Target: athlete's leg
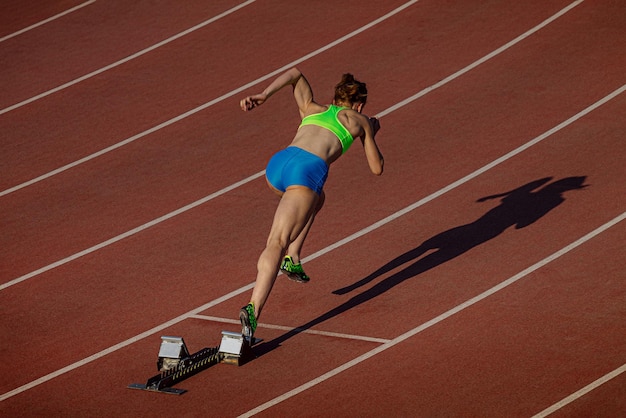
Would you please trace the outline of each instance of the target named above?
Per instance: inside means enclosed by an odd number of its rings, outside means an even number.
[[[320,195],[316,206],[307,223],[301,232],[298,236],[290,245],[287,250],[286,255],[290,256],[295,264],[300,264],[300,255],[304,242],[317,214],[322,208],[324,204],[325,200],[325,195],[323,190]]]
[[[301,233],[309,221],[317,205],[319,196],[309,188],[301,186],[290,186],[283,195],[276,210],[273,222],[265,248],[259,258],[257,266],[258,271],[255,286],[253,290],[251,300],[255,307],[255,316],[258,318],[276,279],[281,261],[288,247]]]

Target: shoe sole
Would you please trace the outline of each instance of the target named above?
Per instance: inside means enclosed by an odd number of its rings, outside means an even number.
[[[293,281],[300,283],[308,283],[310,279],[304,279],[300,276],[298,274],[289,272],[286,270],[281,269],[282,272],[287,275],[288,278]]]
[[[240,320],[242,327],[242,335],[247,338],[249,338],[251,342],[252,341],[253,335],[252,328],[250,323],[249,316],[248,312],[244,309],[242,309],[239,314]]]

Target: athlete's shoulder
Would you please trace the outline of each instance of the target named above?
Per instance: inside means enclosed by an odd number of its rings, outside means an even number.
[[[313,101],[307,106],[307,107],[304,113],[301,114],[302,118],[315,114],[322,113],[328,110],[328,106],[322,105],[319,104]]]
[[[366,123],[368,123],[369,118],[361,113],[353,109],[347,108],[342,110],[342,111],[352,123],[356,123],[360,125],[362,125]]]

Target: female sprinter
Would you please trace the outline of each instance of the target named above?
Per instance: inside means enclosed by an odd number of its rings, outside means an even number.
[[[266,178],[270,188],[281,197],[273,221],[266,246],[260,256],[257,266],[258,272],[250,303],[241,309],[240,314],[243,335],[252,342],[258,319],[281,268],[293,281],[306,282],[310,279],[304,272],[300,263],[300,251],[316,214],[322,207],[325,199],[323,188],[331,164],[347,151],[355,138],[359,138],[363,145],[370,170],[375,176],[383,173],[383,158],[375,141],[375,135],[380,127],[378,120],[361,114],[367,98],[366,85],[358,81],[350,74],[345,74],[335,89],[334,99],[332,105],[320,105],[314,101],[312,89],[303,74],[296,68],[292,68],[275,79],[262,93],[246,97],[240,103],[242,110],[248,111],[265,103],[267,99],[284,87],[290,85],[302,119],[300,126],[291,144],[271,158],[266,168]]]

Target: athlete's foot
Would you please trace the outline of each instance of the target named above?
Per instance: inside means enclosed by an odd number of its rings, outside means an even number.
[[[251,301],[250,303],[242,308],[239,315],[242,328],[242,335],[249,339],[250,343],[252,343],[253,336],[257,326],[256,316],[255,315],[254,305]]]
[[[304,272],[301,263],[294,263],[292,257],[288,256],[285,256],[282,263],[280,268],[282,272],[286,274],[291,280],[302,283],[307,283],[311,279]]]

